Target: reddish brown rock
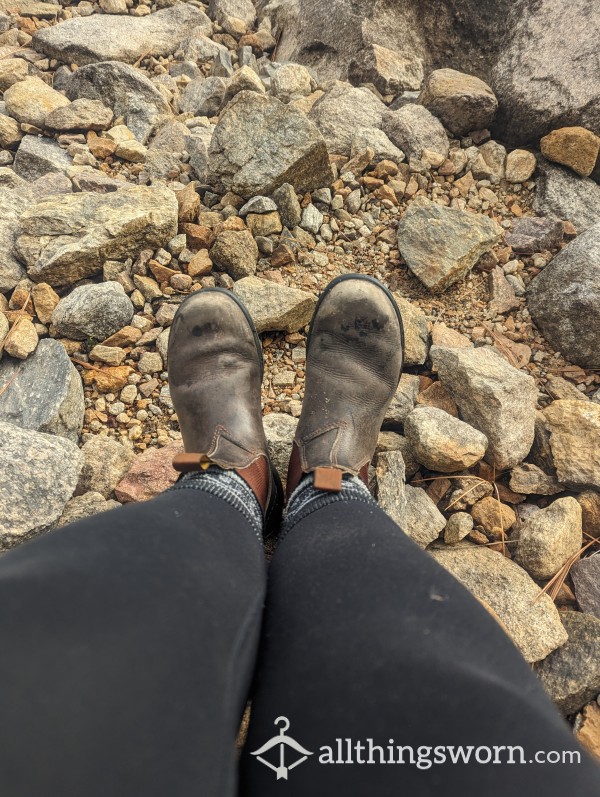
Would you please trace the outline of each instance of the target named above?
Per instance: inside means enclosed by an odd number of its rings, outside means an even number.
[[[172,467],[173,456],[183,451],[183,444],[178,442],[161,448],[151,448],[136,457],[131,468],[115,488],[115,494],[118,500],[123,503],[142,501],[148,500],[163,492],[175,483],[178,474]]]

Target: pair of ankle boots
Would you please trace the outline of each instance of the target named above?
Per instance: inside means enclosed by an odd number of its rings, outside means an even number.
[[[359,477],[365,481],[385,413],[397,388],[403,365],[403,330],[400,312],[390,292],[374,279],[360,275],[343,275],[330,284],[320,298],[312,320],[307,345],[305,396],[292,450],[287,477],[287,493],[289,497],[304,474],[312,474],[315,489],[340,492],[344,473]],[[284,500],[280,479],[270,460],[262,421],[261,388],[263,373],[262,346],[249,313],[233,293],[220,289],[204,289],[188,297],[178,310],[171,328],[168,358],[171,396],[178,416],[186,453],[174,457],[174,468],[181,472],[204,471],[211,465],[236,471],[252,489],[263,511],[266,536],[278,529]]]

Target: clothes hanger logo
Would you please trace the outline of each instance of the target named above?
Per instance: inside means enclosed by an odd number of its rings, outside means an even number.
[[[281,716],[275,720],[274,725],[280,727],[279,735],[274,736],[261,747],[250,754],[256,756],[258,761],[274,771],[278,780],[283,779],[287,780],[289,771],[305,761],[313,753],[305,749],[295,740],[286,734],[290,726],[290,721],[285,717]],[[278,764],[273,764],[262,756],[275,747],[279,747],[279,757]],[[290,764],[286,764],[286,754],[289,754],[289,750],[297,752],[301,756]]]

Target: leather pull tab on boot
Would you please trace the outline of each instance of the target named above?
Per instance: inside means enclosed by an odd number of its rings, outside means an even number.
[[[343,472],[337,468],[323,467],[317,467],[314,471],[313,486],[315,489],[330,492],[341,492],[342,488],[342,482]]]
[[[189,453],[185,452],[174,456],[172,463],[173,468],[180,473],[186,473],[198,471],[205,471],[212,463],[210,459],[206,454]]]

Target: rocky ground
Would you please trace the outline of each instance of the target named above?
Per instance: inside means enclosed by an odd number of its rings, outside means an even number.
[[[129,502],[148,499],[175,481],[170,459],[182,446],[167,383],[168,330],[178,305],[190,292],[217,285],[231,289],[245,301],[262,336],[266,366],[263,393],[265,424],[274,458],[283,475],[303,397],[306,330],[319,293],[334,276],[349,272],[371,274],[387,284],[398,299],[406,329],[406,369],[384,425],[370,476],[380,503],[414,539],[465,584],[503,624],[585,744],[600,755],[600,549],[600,101],[595,53],[600,15],[589,0],[574,1],[572,31],[559,24],[556,0],[543,0],[526,19],[510,17],[500,40],[466,13],[462,26],[443,13],[435,22],[412,2],[365,4],[362,24],[338,3],[343,20],[326,18],[316,0],[214,0],[206,4],[117,0],[72,4],[5,0],[0,17],[0,380],[0,546],[3,550],[59,525]],[[403,29],[405,41],[392,40],[390,30]]]

